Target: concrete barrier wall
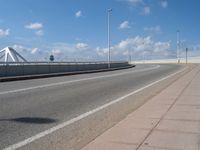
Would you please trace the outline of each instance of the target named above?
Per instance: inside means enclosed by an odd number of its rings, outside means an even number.
[[[7,77],[16,76],[33,75],[48,74],[55,73],[59,73],[83,71],[89,71],[96,70],[107,69],[108,67],[108,65],[104,63],[99,63],[101,64],[33,64],[15,65],[4,65],[0,66],[0,77]],[[120,63],[111,63],[111,68],[114,68],[125,67],[129,65],[128,62],[122,62]]]

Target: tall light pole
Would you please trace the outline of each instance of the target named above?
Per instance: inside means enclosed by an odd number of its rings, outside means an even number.
[[[180,48],[180,36],[179,38],[180,34],[179,36],[180,32],[181,31],[177,30],[177,61],[179,64],[180,60],[179,52]]]
[[[108,68],[110,68],[110,54],[111,56],[110,47],[110,17],[112,10],[113,9],[108,9]]]
[[[188,62],[188,48],[186,48],[186,65]]]
[[[132,55],[130,48],[128,48],[128,60],[131,64],[132,57],[131,59],[131,53]]]

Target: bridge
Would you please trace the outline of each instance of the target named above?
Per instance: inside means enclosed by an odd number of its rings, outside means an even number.
[[[51,63],[45,62],[2,62],[0,66],[1,72],[1,81],[10,81],[0,83],[0,149],[6,150],[25,149],[29,150],[33,149],[78,149],[87,150],[134,149],[138,150],[147,149],[197,149],[198,145],[200,129],[198,123],[200,117],[198,109],[199,77],[199,73],[200,69],[198,64],[168,63],[155,63],[150,62],[145,64],[139,63],[134,67],[126,62],[112,62],[109,69],[107,62],[55,62]],[[64,68],[69,70],[61,70]]]
[[[69,149],[73,147],[79,149],[93,139],[114,125],[128,114],[132,112],[142,105],[158,93],[188,72],[191,67],[186,67],[182,65],[169,65],[165,64],[161,65],[152,65],[137,65],[136,67],[123,70],[118,70],[110,72],[103,72],[88,74],[84,74],[72,76],[64,76],[40,79],[5,82],[0,84],[0,104],[1,124],[0,149],[15,149],[19,148],[28,149]]]

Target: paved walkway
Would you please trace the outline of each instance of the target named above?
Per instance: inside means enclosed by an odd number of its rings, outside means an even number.
[[[81,150],[200,150],[200,67],[197,67],[179,79],[164,90],[160,93],[151,99],[141,107],[129,115],[123,120],[90,143],[85,147]]]

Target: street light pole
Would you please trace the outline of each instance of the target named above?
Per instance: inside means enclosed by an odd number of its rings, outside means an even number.
[[[177,62],[180,63],[179,53],[180,47],[180,40],[179,37],[180,39],[179,35],[180,31],[178,29],[177,32]]]
[[[128,49],[128,61],[131,63],[132,60],[131,55],[132,54],[130,49]]]
[[[188,48],[186,48],[186,65],[188,62]]]
[[[110,50],[110,15],[112,11],[112,9],[108,9],[108,68],[110,68],[110,53],[111,55]]]

